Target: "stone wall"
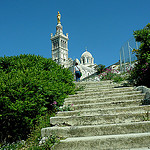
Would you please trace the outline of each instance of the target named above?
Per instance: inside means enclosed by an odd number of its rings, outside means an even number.
[[[149,105],[150,103],[150,88],[148,88],[145,86],[139,86],[134,88],[136,89],[134,90],[142,91],[142,93],[145,93],[145,97],[143,101],[143,105]]]
[[[90,81],[96,81],[94,82],[100,81],[99,76],[98,77],[97,72],[92,74],[91,75],[86,77],[81,80],[82,81],[87,81],[85,82]]]

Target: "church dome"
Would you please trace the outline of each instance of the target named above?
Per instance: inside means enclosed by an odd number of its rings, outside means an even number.
[[[92,56],[90,52],[86,51],[80,56],[83,57],[88,57],[92,58]]]
[[[91,53],[86,50],[81,56],[81,60],[80,58],[81,64],[88,66],[95,64],[94,63],[94,59],[91,54]]]

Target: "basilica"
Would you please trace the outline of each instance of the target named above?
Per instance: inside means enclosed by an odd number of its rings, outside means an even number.
[[[63,67],[68,68],[73,72],[74,70],[74,66],[76,62],[77,62],[81,69],[82,75],[81,79],[82,79],[95,73],[96,72],[95,68],[96,64],[94,64],[94,59],[91,53],[87,51],[87,48],[85,51],[81,56],[80,60],[76,58],[74,61],[72,58],[68,58],[68,42],[69,38],[68,37],[68,33],[65,35],[63,32],[63,28],[60,21],[61,16],[59,12],[58,13],[57,17],[57,21],[56,32],[54,36],[51,32],[51,34],[52,52],[52,60],[53,60],[60,65],[65,66]]]

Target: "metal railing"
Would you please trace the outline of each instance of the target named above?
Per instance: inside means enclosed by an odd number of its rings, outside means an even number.
[[[120,72],[126,72],[132,68],[133,66],[134,68],[134,65],[137,59],[135,55],[135,54],[132,53],[133,48],[134,49],[138,49],[140,45],[140,43],[135,41],[134,37],[131,38],[126,42],[123,44],[120,50]]]

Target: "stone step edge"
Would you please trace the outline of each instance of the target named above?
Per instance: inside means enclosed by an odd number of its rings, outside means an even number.
[[[81,90],[82,92],[85,91],[98,90],[102,91],[107,90],[105,91],[110,90],[119,89],[124,88],[126,87],[117,87],[113,86],[115,87],[95,87],[83,88],[85,89]],[[131,89],[132,89],[132,88],[131,87]],[[134,89],[133,88],[133,90],[134,90]],[[135,91],[136,91],[136,90],[135,89]]]
[[[127,92],[123,94],[121,93],[111,94],[105,95],[107,96],[103,95],[102,94],[103,97],[98,97],[100,98],[106,98],[104,99],[111,97],[115,97],[120,96],[120,97],[124,96],[128,96],[129,98],[129,96],[138,95],[143,95],[144,97],[145,93],[142,93],[140,92],[136,94],[136,93]],[[80,98],[82,97],[71,97],[65,98],[65,101],[74,100],[78,101],[78,98],[85,99],[83,98],[87,99],[85,100],[90,99],[90,94],[89,96],[85,97],[87,96]],[[94,95],[96,96],[91,95],[92,100],[94,98],[96,98],[100,95]],[[128,95],[129,93],[133,95]],[[104,97],[104,96],[105,96],[106,97]]]
[[[109,83],[110,82],[104,83],[100,83],[96,82],[98,83],[90,83],[80,84],[76,84],[75,83],[76,87],[83,86],[83,87],[96,86],[105,86],[112,85],[123,86],[123,84],[121,83],[113,83],[115,82]]]
[[[94,85],[90,84],[92,85],[88,84],[90,85],[81,85],[78,87],[77,88],[89,89],[90,88],[99,88],[103,89],[110,88],[119,88],[126,87],[119,84],[106,84]]]
[[[93,117],[98,116],[102,116],[103,117],[110,116],[108,117],[112,116],[116,116],[121,115],[119,116],[124,115],[146,115],[147,112],[134,112],[130,113],[132,112],[128,113],[123,112],[121,113],[120,113],[116,114],[118,113],[114,114],[103,114],[91,115],[87,115],[73,116],[59,116],[51,117],[50,120],[53,119],[57,119],[62,118],[60,119],[65,118],[63,119],[68,118],[77,118],[87,117],[91,117],[95,116]],[[149,115],[150,117],[150,114]]]
[[[56,116],[59,114],[72,113],[88,112],[92,112],[91,111],[93,112],[94,111],[103,111],[108,110],[109,111],[114,110],[118,111],[116,110],[123,110],[131,108],[131,109],[134,108],[132,109],[137,108],[144,108],[142,109],[146,108],[144,109],[149,108],[150,108],[150,105],[140,105],[142,106],[138,106],[126,107],[118,107],[114,109],[114,108],[100,109],[101,108],[92,109],[94,108],[88,109],[77,110],[71,111],[61,111],[57,112]]]
[[[103,81],[93,82],[87,81],[89,82],[75,82],[76,87],[77,86],[84,85],[94,84],[93,85],[101,84],[99,85],[103,84],[101,85],[105,84],[103,85],[108,84],[114,84],[114,82],[110,81],[105,81],[101,82]]]
[[[98,94],[110,94],[114,93],[112,94],[117,93],[126,93],[130,92],[137,93],[143,93],[141,91],[137,91],[128,89],[124,89],[124,90],[119,91],[121,90],[109,91],[101,91],[95,92],[85,93],[81,93],[80,95],[80,93],[72,95],[69,95],[68,99],[69,98],[75,97],[78,96],[76,97],[83,96],[87,96],[93,94],[91,95]]]
[[[141,122],[137,122],[127,123],[111,124],[98,125],[94,125],[78,126],[71,126],[61,127],[57,126],[51,127],[42,128],[41,131],[41,135],[42,137],[47,136],[49,135],[47,134],[50,134],[58,132],[62,130],[63,130],[63,133],[57,133],[63,137],[68,137],[67,135],[69,131],[72,130],[79,130],[79,131],[83,129],[85,130],[89,130],[92,129],[92,130],[96,129],[101,130],[99,129],[103,130],[105,128],[110,129],[108,130],[115,128],[120,128],[118,129],[122,130],[122,128],[126,128],[130,126],[135,127],[133,128],[138,127],[139,127],[139,126],[143,128],[143,126],[150,125],[150,121],[145,121]],[[100,133],[104,135],[112,135],[116,134],[116,132],[110,134],[110,131],[109,133],[103,132],[106,134]],[[137,131],[133,131],[132,128],[130,132],[134,133]],[[118,135],[119,134],[124,134],[123,132],[119,133],[118,132],[117,130]],[[64,132],[66,135],[63,135]],[[79,137],[81,136],[76,136],[78,137]],[[47,132],[50,131],[52,132]],[[142,132],[137,132],[140,133]],[[79,134],[81,135],[80,132]],[[146,130],[145,132],[147,132]],[[143,131],[142,133],[144,133]],[[74,134],[76,135],[76,133]],[[74,137],[76,137],[75,135]],[[84,137],[86,137],[85,135]],[[150,129],[150,126],[149,127]]]
[[[78,82],[74,81],[75,84],[86,83],[94,83],[107,82],[114,82],[111,80],[107,80],[103,81],[84,81]]]
[[[116,101],[111,101],[107,102],[95,103],[81,104],[73,105],[73,108],[79,106],[88,106],[91,105],[89,106],[94,105],[92,106],[96,105],[101,104],[99,105],[110,104],[114,103],[112,104],[120,103],[131,102],[140,101],[138,102],[143,101],[141,99],[138,99],[134,100],[128,100],[120,101],[122,100]]]
[[[98,138],[102,139],[111,138],[116,138],[114,137],[119,138],[123,137],[121,138],[127,137],[132,137],[141,136],[139,137],[143,136],[147,135],[145,136],[150,136],[150,132],[145,132],[147,133],[135,133],[131,134],[133,133],[129,134],[125,134],[115,135],[111,135],[97,136],[85,137],[81,137],[80,136],[81,139],[79,140],[82,140],[82,138],[84,139],[87,140],[92,139],[90,140],[97,138],[95,139],[100,139]],[[79,139],[78,140],[79,137],[72,137],[74,138],[68,138],[64,140],[61,141],[68,141],[73,140],[78,141]]]
[[[54,145],[53,149],[54,148],[56,150],[64,150],[65,147],[65,150],[68,150],[73,149],[71,150],[79,149],[85,150],[88,148],[95,150],[99,148],[100,149],[106,150],[106,148],[108,149],[112,148],[118,150],[129,148],[139,148],[147,146],[148,148],[150,145],[149,141],[150,137],[150,132],[146,132],[148,133],[136,133],[130,134],[112,135],[97,136],[85,137],[78,137],[68,138],[64,140],[61,140],[59,144]],[[94,142],[97,144],[92,146],[91,144],[93,143],[94,144]],[[75,145],[75,149],[74,148]]]
[[[72,108],[74,110],[81,110],[86,109],[101,108],[112,108],[116,107],[114,108],[122,107],[141,106],[142,104],[142,99],[136,99],[134,100],[129,100],[119,101],[113,102],[115,101],[108,102],[96,103],[92,104],[94,103],[85,104],[73,105]]]
[[[141,93],[140,94],[126,95],[122,95],[110,97],[109,96],[107,97],[103,97],[91,98],[93,99],[89,98],[83,99],[85,98],[78,100],[80,99],[75,99],[69,100],[71,99],[67,100],[69,99],[65,99],[64,104],[67,103],[78,102],[82,102],[91,101],[91,102],[96,100],[101,101],[109,99],[109,101],[112,100],[120,98],[129,98],[133,97],[137,98],[137,96],[145,96],[145,94]],[[121,100],[124,101],[124,99]]]
[[[145,96],[145,93],[139,93],[140,94],[125,95],[127,94],[123,95],[116,95],[112,96],[108,95],[104,97],[96,97],[98,96],[94,97],[91,97],[81,98],[81,100],[72,98],[67,98],[63,101],[66,102],[80,101],[86,101],[87,100],[88,101],[92,99],[92,100],[95,99],[99,100],[106,99],[112,99],[126,97],[126,98],[131,97],[137,96],[135,97],[140,96]]]
[[[85,89],[86,90],[77,91],[75,92],[80,93],[85,92],[86,94],[86,92],[99,91],[103,92],[104,91],[110,91],[121,90],[121,91],[126,89],[131,90],[136,90],[132,87],[124,87],[122,88],[117,88],[105,89],[99,90],[101,89],[91,89],[87,90]]]

